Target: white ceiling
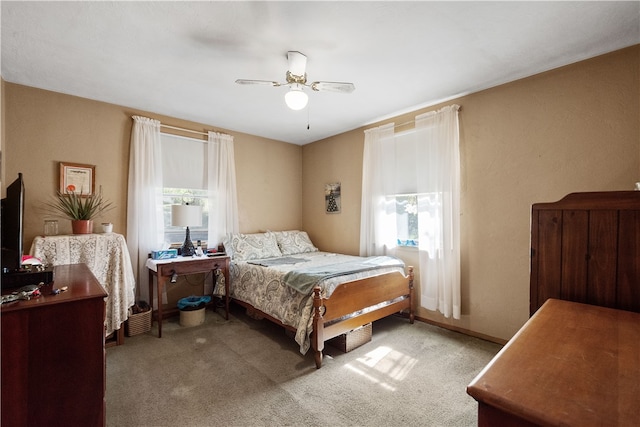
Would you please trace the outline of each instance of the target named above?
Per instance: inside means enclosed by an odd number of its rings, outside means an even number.
[[[382,2],[270,2],[1,2],[1,74],[6,81],[111,103],[301,145],[354,129],[380,120],[628,46],[640,43],[640,2]],[[290,111],[284,104],[285,87],[235,85],[236,78],[284,81],[287,68],[286,51],[295,49],[308,55],[307,71],[309,80],[354,82],[356,89],[353,93],[310,93],[309,107],[301,111]]]

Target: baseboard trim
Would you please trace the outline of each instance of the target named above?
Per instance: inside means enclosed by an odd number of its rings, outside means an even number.
[[[418,316],[415,316],[415,319],[422,322],[445,329],[460,333],[491,342],[501,345],[505,345],[509,340],[506,340],[494,337],[484,334],[476,332],[463,328],[435,321]],[[403,314],[404,318],[409,316],[404,316],[404,312]]]

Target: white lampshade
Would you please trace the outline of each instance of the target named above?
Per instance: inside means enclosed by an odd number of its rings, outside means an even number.
[[[297,83],[291,87],[291,88],[285,95],[285,101],[288,107],[293,110],[300,110],[304,108],[307,104],[308,100],[308,96]]]
[[[186,205],[172,205],[171,208],[172,215],[171,220],[171,226],[183,226],[187,227],[192,226],[202,226],[202,207],[195,205]]]

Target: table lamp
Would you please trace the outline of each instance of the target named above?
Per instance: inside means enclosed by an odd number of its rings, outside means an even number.
[[[172,226],[177,226],[186,227],[186,237],[181,249],[181,256],[191,256],[195,254],[195,249],[191,240],[189,226],[202,226],[202,206],[185,204],[183,205],[172,205],[171,210],[172,214],[171,221]]]

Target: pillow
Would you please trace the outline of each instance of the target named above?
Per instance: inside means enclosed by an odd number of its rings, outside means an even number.
[[[293,230],[287,231],[272,232],[275,236],[282,255],[290,255],[302,253],[306,253],[318,251],[311,241],[307,233],[303,231]]]
[[[227,233],[223,239],[223,244],[225,253],[230,257],[233,258],[233,254],[234,246],[237,245],[237,241],[241,238],[241,234],[231,233]]]
[[[235,261],[241,261],[277,257],[283,256],[277,244],[276,236],[272,233],[268,232],[266,233],[244,234],[232,234],[225,239],[225,249]]]

